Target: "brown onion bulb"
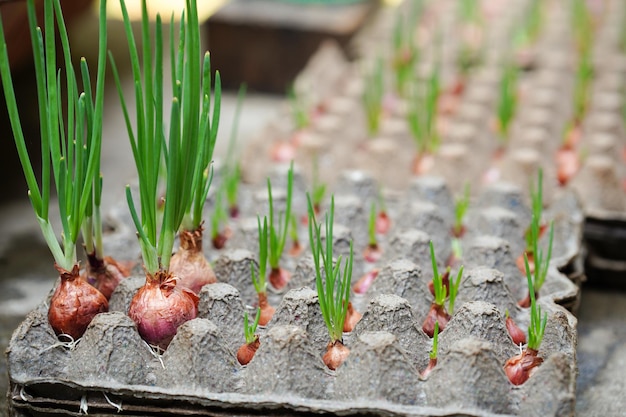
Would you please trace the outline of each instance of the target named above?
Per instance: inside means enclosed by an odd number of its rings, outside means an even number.
[[[522,345],[526,344],[526,336],[524,332],[517,325],[511,317],[507,317],[505,323],[508,332],[513,342],[517,345],[523,344]]]
[[[378,269],[372,269],[361,277],[353,286],[353,291],[357,294],[365,294],[376,278],[377,278],[379,271]]]
[[[347,333],[352,332],[357,323],[359,322],[363,315],[357,311],[353,306],[351,302],[348,302],[347,314],[344,322],[343,331]]]
[[[253,342],[249,343],[245,343],[241,345],[237,352],[237,359],[239,363],[243,366],[247,365],[253,358],[260,345],[259,337],[257,336]]]
[[[335,341],[328,344],[326,352],[322,358],[325,365],[331,370],[335,370],[346,360],[350,353],[350,350],[340,341]]]
[[[267,298],[267,293],[263,292],[258,294],[258,306],[261,310],[259,321],[259,325],[266,326],[269,322],[273,316],[275,312],[275,308],[270,305]]]
[[[99,259],[94,252],[87,254],[88,263],[83,277],[86,281],[97,289],[109,300],[113,292],[121,281],[130,275],[130,268],[123,264],[108,256],[104,257],[103,259]]]
[[[81,338],[93,318],[99,313],[108,311],[108,302],[102,293],[80,278],[79,269],[79,265],[76,263],[70,272],[54,264],[60,275],[61,281],[55,290],[50,302],[48,313],[48,319],[51,326],[57,335],[63,334],[71,336],[75,340]]]
[[[203,225],[192,231],[182,230],[179,235],[180,249],[172,257],[170,261],[169,271],[178,277],[181,285],[198,294],[204,285],[217,282],[215,274],[210,264],[204,255],[202,248]]]
[[[439,305],[435,303],[432,303],[429,311],[426,318],[423,322],[422,329],[431,339],[434,335],[434,331],[435,323],[439,322],[438,323],[439,328],[439,332],[442,332],[445,328],[451,317],[445,310],[444,306]]]
[[[129,317],[136,323],[139,334],[148,344],[153,345],[165,350],[176,333],[179,326],[189,320],[196,318],[199,298],[193,292],[184,287],[176,285],[177,278],[169,272],[159,271],[153,276],[147,273],[145,285],[140,288],[131,301],[128,313]]]
[[[268,278],[269,283],[273,288],[277,290],[281,290],[286,287],[291,278],[291,274],[286,270],[280,267],[278,268],[271,268]]]

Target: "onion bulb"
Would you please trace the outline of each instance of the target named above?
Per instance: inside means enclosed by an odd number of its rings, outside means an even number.
[[[357,311],[353,306],[351,302],[348,302],[347,314],[344,322],[343,331],[347,333],[352,332],[357,323],[359,322],[363,315]]]
[[[505,373],[513,385],[520,385],[527,381],[537,368],[543,361],[543,359],[537,356],[538,353],[536,349],[524,348],[521,353],[507,360],[504,366]]]
[[[109,300],[113,292],[121,281],[130,275],[130,269],[125,265],[108,256],[104,257],[103,259],[99,259],[94,252],[87,254],[88,264],[84,273],[84,279],[98,290]]]
[[[48,320],[56,335],[69,335],[75,340],[81,338],[93,318],[99,313],[108,311],[108,302],[102,293],[80,278],[79,265],[75,264],[70,272],[54,264],[60,275],[61,281],[51,298],[48,313]]]
[[[148,344],[153,345],[165,350],[176,333],[179,326],[189,320],[194,319],[197,315],[198,298],[196,294],[182,286],[176,285],[177,277],[168,272],[164,271],[158,271],[153,275],[147,273],[145,285],[140,288],[131,301],[128,314],[132,320],[136,323],[139,334]]]
[[[424,322],[423,321],[422,329],[428,336],[432,338],[434,334],[435,323],[439,322],[438,323],[440,333],[444,330],[451,317],[445,310],[444,306],[432,303],[430,309]]]
[[[172,257],[170,263],[169,271],[180,279],[180,284],[185,287],[198,294],[204,285],[217,282],[215,274],[204,254],[202,248],[203,227],[199,226],[196,230],[192,231],[182,230],[179,235],[180,245],[180,249]]]
[[[326,366],[331,370],[335,370],[346,360],[349,355],[350,351],[341,341],[337,340],[333,342],[330,342],[327,346],[326,352],[323,356],[323,361]]]
[[[241,345],[237,352],[237,359],[239,363],[243,366],[247,365],[253,358],[260,345],[259,337],[257,336],[253,342],[249,343],[245,343]]]

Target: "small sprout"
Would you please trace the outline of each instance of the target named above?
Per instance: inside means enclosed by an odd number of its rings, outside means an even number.
[[[365,84],[365,90],[363,94],[363,100],[367,121],[367,126],[368,134],[372,137],[378,134],[380,127],[380,123],[382,115],[382,110],[384,90],[384,81],[383,60],[379,57],[375,63],[374,67],[370,73],[366,75]]]
[[[289,272],[280,267],[280,260],[285,246],[290,223],[293,191],[293,161],[288,172],[286,207],[284,214],[281,212],[278,217],[278,223],[275,222],[274,207],[271,185],[269,178],[267,180],[269,208],[269,227],[268,232],[269,246],[268,257],[271,270],[269,277],[270,284],[278,291],[286,286],[291,276]]]
[[[292,213],[290,220],[289,235],[292,242],[292,246],[289,251],[289,255],[294,256],[299,256],[303,249],[300,243],[298,233],[298,226],[296,216]]]
[[[349,256],[342,268],[343,259],[341,255],[334,264],[333,259],[333,233],[334,211],[334,197],[331,197],[330,211],[325,215],[325,242],[322,242],[321,231],[321,226],[316,223],[314,212],[310,196],[307,196],[309,212],[309,236],[311,249],[315,266],[316,286],[321,312],[329,333],[330,341],[323,359],[327,367],[332,370],[337,369],[349,354],[349,350],[342,343],[344,325],[349,308],[353,258],[353,246],[351,241]],[[323,270],[324,280],[322,277]]]
[[[543,362],[542,358],[538,357],[538,350],[541,344],[544,334],[547,322],[547,312],[542,318],[541,313],[541,309],[536,303],[535,290],[528,263],[528,258],[524,256],[526,267],[526,273],[530,294],[530,324],[528,330],[528,344],[519,354],[507,360],[504,366],[505,373],[513,385],[520,385],[527,381],[535,369]]]
[[[406,19],[402,13],[397,14],[393,35],[393,49],[394,49],[392,66],[395,74],[395,87],[396,91],[399,96],[404,96],[406,92],[406,87],[414,73],[415,65],[417,61],[419,52],[414,40],[414,30],[422,10],[422,1],[418,0],[414,0],[412,9]]]
[[[243,366],[247,365],[253,358],[260,345],[259,337],[256,334],[256,330],[262,314],[260,308],[257,308],[254,324],[250,325],[247,310],[244,314],[244,329],[245,343],[241,345],[237,352],[237,361]]]
[[[518,68],[512,63],[510,63],[505,66],[500,83],[498,104],[497,108],[498,124],[498,133],[503,143],[508,142],[509,129],[515,113],[517,105],[517,90]]]
[[[239,163],[235,161],[237,137],[241,111],[246,92],[246,84],[242,84],[239,89],[238,93],[236,106],[227,150],[225,167],[226,173],[224,177],[229,214],[231,218],[237,218],[239,214],[238,197],[238,191],[241,179],[241,167]]]
[[[319,160],[317,155],[315,155],[313,161],[312,191],[312,195],[313,207],[316,215],[321,212],[321,205],[326,193],[327,188],[326,184],[320,181],[319,176]]]
[[[469,207],[470,201],[470,185],[466,183],[463,196],[455,202],[455,216],[453,229],[453,233],[454,237],[459,238],[463,236],[465,229],[463,221]]]
[[[223,195],[226,191],[225,187],[227,183],[225,183],[223,188],[219,189],[215,197],[213,212],[211,219],[211,238],[214,249],[223,249],[230,234],[227,228],[226,222],[227,224],[228,215],[223,203]]]
[[[224,179],[226,199],[227,199],[228,207],[229,214],[231,218],[237,218],[239,214],[238,195],[238,191],[241,179],[241,168],[239,163],[236,163],[232,168],[228,170],[226,175]]]
[[[456,298],[460,284],[464,268],[464,266],[461,266],[459,272],[458,272],[456,281],[450,282],[449,295],[449,303],[448,312],[453,315],[454,311],[454,307]]]
[[[259,245],[259,271],[257,275],[253,262],[250,263],[250,268],[253,285],[258,296],[258,305],[261,310],[261,316],[259,322],[260,326],[265,326],[271,319],[275,311],[275,309],[268,303],[266,290],[267,286],[266,277],[266,273],[268,254],[268,232],[267,217],[264,217],[262,226],[259,216],[257,218]]]
[[[245,342],[248,344],[253,343],[259,337],[255,334],[259,323],[261,312],[260,308],[257,308],[255,319],[252,325],[249,324],[249,319],[247,310],[244,314],[244,330]]]
[[[525,252],[532,254],[534,248],[534,244],[532,232],[534,226],[540,228],[543,206],[543,173],[542,169],[539,169],[537,179],[537,184],[536,188],[531,182],[529,191],[531,199],[531,209],[532,215],[531,220],[531,224],[527,229],[525,233],[526,247]],[[523,259],[520,257],[518,260],[518,266],[523,272],[523,268],[521,268]]]
[[[372,201],[368,223],[368,244],[364,251],[364,258],[366,262],[374,263],[381,259],[382,254],[382,250],[378,242],[376,234],[376,224],[377,218],[376,203]]]
[[[391,226],[391,220],[387,212],[385,201],[383,196],[382,191],[379,190],[378,197],[378,205],[379,209],[376,221],[376,232],[380,234],[386,234],[390,230]]]
[[[594,76],[594,71],[591,53],[590,51],[585,51],[579,58],[578,66],[576,71],[574,93],[574,112],[573,119],[575,124],[580,124],[588,107],[590,87]]]
[[[439,323],[435,321],[434,328],[432,347],[431,351],[429,353],[429,362],[427,367],[420,375],[420,379],[426,379],[428,376],[437,365],[438,345],[439,327]]]
[[[438,274],[438,269],[432,241],[429,243],[430,247],[431,260],[433,271],[433,283],[435,299],[434,298],[434,303],[438,305],[443,307],[444,305],[448,290],[448,286],[444,285],[444,280],[443,275]],[[449,272],[449,270],[445,272]]]
[[[451,317],[445,308],[445,303],[447,292],[447,287],[444,282],[444,278],[449,280],[449,267],[444,275],[439,275],[433,245],[431,240],[430,245],[430,251],[433,270],[433,277],[432,284],[434,295],[434,300],[424,321],[422,327],[423,331],[430,337],[433,337],[435,323],[438,322],[439,330],[443,331]],[[462,268],[456,283],[457,290],[460,281],[460,277],[462,274]],[[456,292],[452,300],[452,307],[454,307],[454,299],[456,296]]]

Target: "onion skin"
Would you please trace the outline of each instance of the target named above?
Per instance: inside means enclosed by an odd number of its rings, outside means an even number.
[[[525,298],[521,300],[518,302],[518,306],[522,308],[530,308],[531,304],[530,293],[528,293]],[[535,294],[535,298],[537,299],[539,295],[536,291]]]
[[[422,175],[428,172],[433,168],[434,164],[434,156],[428,153],[423,154],[418,154],[413,161],[412,166],[412,173],[415,175]]]
[[[165,350],[176,333],[179,326],[189,320],[196,318],[197,314],[198,299],[197,295],[185,287],[177,285],[177,277],[166,271],[159,271],[153,276],[147,273],[145,285],[140,288],[131,301],[128,313],[129,317],[134,321],[141,336],[148,344],[153,345]]]
[[[98,259],[95,252],[87,253],[88,265],[83,276],[86,281],[97,289],[109,300],[113,292],[121,281],[130,275],[130,270],[124,265],[118,262],[111,257],[107,256],[102,259]]]
[[[234,205],[229,207],[229,214],[230,218],[235,219],[239,218],[240,211],[238,205]]]
[[[426,318],[423,323],[422,329],[431,339],[434,335],[434,331],[435,323],[438,322],[439,332],[441,332],[444,330],[451,318],[451,317],[445,310],[444,306],[439,305],[433,302],[429,311]]]
[[[275,312],[275,308],[270,305],[267,299],[267,293],[263,292],[258,294],[258,306],[261,310],[259,321],[259,325],[266,326],[269,322],[273,316]]]
[[[292,246],[289,251],[288,254],[293,257],[297,257],[302,253],[304,249],[298,240],[294,240]]]
[[[581,166],[581,162],[578,153],[573,149],[563,148],[558,150],[556,155],[557,177],[559,184],[562,186],[566,185],[576,174],[579,170]]]
[[[270,151],[270,156],[273,162],[288,162],[295,159],[296,153],[296,148],[291,142],[280,141],[275,143],[272,147]]]
[[[365,249],[363,253],[364,258],[366,262],[371,263],[375,263],[379,261],[382,256],[383,252],[381,246],[376,243],[374,244],[369,244]]]
[[[361,277],[353,286],[353,292],[357,294],[365,294],[371,285],[377,277],[379,273],[379,269],[372,269]]]
[[[460,227],[452,227],[451,232],[453,237],[457,238],[458,239],[462,238],[465,235],[466,229],[465,225],[460,225]]]
[[[271,284],[274,289],[279,290],[283,289],[287,285],[291,278],[291,274],[286,270],[282,268],[278,267],[279,268],[271,268],[268,278],[269,283]]]
[[[244,366],[248,364],[253,358],[260,345],[260,342],[258,336],[256,336],[254,341],[250,343],[245,343],[241,345],[237,352],[237,359],[240,365]]]
[[[352,331],[363,315],[356,310],[355,310],[351,302],[348,302],[348,305],[346,317],[343,328],[343,332],[348,333]]]
[[[526,336],[524,332],[519,328],[511,317],[507,317],[505,323],[508,332],[513,342],[517,345],[522,345],[526,344]]]
[[[430,358],[429,362],[426,368],[421,372],[420,377],[422,379],[427,379],[427,378],[432,371],[436,366],[437,364],[437,358]]]
[[[534,260],[534,256],[532,252],[533,251],[527,251],[523,253],[516,259],[516,264],[518,268],[522,273],[525,277],[526,275],[526,270],[524,258],[524,253],[526,254],[528,261],[529,267],[529,271],[532,275],[534,272],[534,267],[535,269]]]
[[[181,285],[198,294],[204,285],[217,282],[215,274],[209,263],[203,253],[202,248],[202,243],[203,229],[200,225],[196,230],[192,231],[181,230],[179,237],[180,241],[180,249],[171,258],[169,270],[172,274],[178,277]]]
[[[350,353],[350,351],[340,340],[328,343],[326,352],[322,358],[325,365],[331,370],[335,370],[346,360]]]
[[[55,290],[50,302],[48,313],[48,320],[56,335],[65,334],[76,340],[81,337],[96,314],[108,311],[108,302],[104,295],[80,277],[80,269],[78,263],[73,266],[72,271],[68,271],[54,264],[60,275],[61,281]]]
[[[534,372],[538,366],[542,364],[543,359],[537,356],[537,350],[526,348],[521,353],[507,360],[504,366],[504,370],[511,383],[515,385],[520,385],[526,382]]]

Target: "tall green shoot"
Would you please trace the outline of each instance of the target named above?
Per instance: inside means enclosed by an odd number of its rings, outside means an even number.
[[[537,305],[536,300],[535,292],[538,292],[538,288],[534,287],[527,256],[525,254],[524,257],[525,265],[530,297],[530,323],[528,329],[528,341],[527,348],[537,351],[539,348],[543,338],[547,321],[547,313],[544,313],[543,320],[541,316],[541,307]]]
[[[518,69],[514,63],[508,63],[504,68],[499,87],[499,95],[497,108],[498,124],[498,132],[502,142],[506,143],[508,139],[510,127],[517,107],[517,91]]]
[[[376,136],[380,129],[380,124],[382,117],[382,106],[384,91],[384,71],[382,58],[378,58],[374,64],[374,66],[365,78],[365,88],[362,99],[366,115],[368,134],[372,137]]]
[[[416,83],[412,86],[407,117],[410,131],[414,140],[418,154],[433,153],[437,148],[439,144],[439,138],[437,130],[437,115],[439,98],[441,90],[441,84],[438,65],[436,65],[431,72],[425,83]]]
[[[288,172],[287,185],[286,206],[285,211],[280,213],[277,220],[274,211],[274,204],[271,185],[269,178],[267,180],[269,211],[269,220],[268,237],[269,249],[268,254],[270,267],[274,270],[278,270],[280,266],[280,260],[286,243],[291,215],[293,188],[293,163],[291,163],[290,168]]]

